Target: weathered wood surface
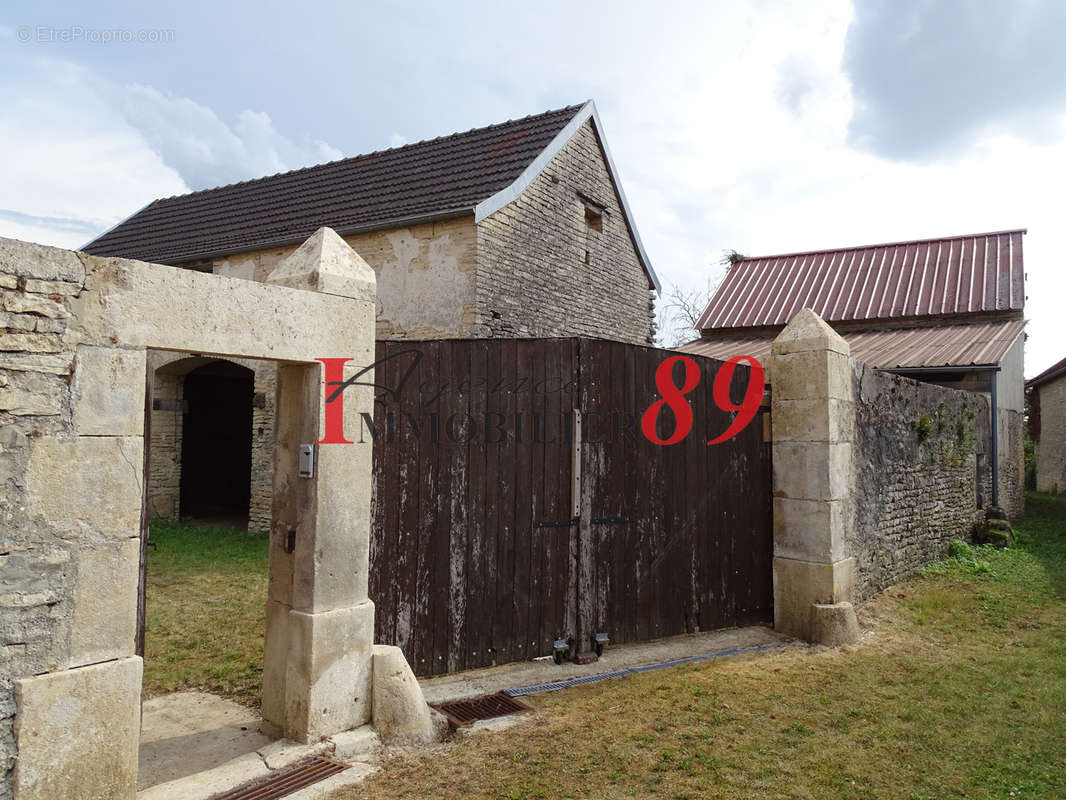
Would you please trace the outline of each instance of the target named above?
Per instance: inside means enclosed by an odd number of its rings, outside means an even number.
[[[378,369],[375,382],[394,391],[380,391],[374,414],[374,527],[371,545],[371,597],[377,605],[377,641],[399,645],[418,675],[431,675],[550,655],[555,638],[573,639],[576,650],[589,650],[595,632],[609,633],[612,644],[772,620],[772,542],[770,444],[764,444],[760,418],[729,442],[708,448],[706,441],[725,430],[732,416],[713,405],[712,383],[720,362],[696,356],[703,379],[687,397],[696,415],[692,433],[680,444],[659,447],[640,433],[640,415],[659,397],[653,376],[671,352],[596,339],[378,342],[377,360],[393,356]],[[579,515],[572,519],[572,420],[575,407],[583,412]],[[673,430],[673,414],[665,409],[658,420],[660,436]],[[734,380],[734,399],[739,401],[748,370],[741,367]],[[363,438],[372,438],[368,417]]]

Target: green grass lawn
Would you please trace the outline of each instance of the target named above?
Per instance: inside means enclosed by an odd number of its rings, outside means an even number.
[[[153,522],[149,537],[158,547],[148,551],[148,573],[144,688],[146,696],[196,686],[224,694],[245,703],[258,705],[260,698],[265,623],[268,535],[223,530],[195,528],[172,523]]]
[[[526,722],[503,733],[480,733],[437,750],[394,757],[364,785],[336,793],[333,798],[652,798],[830,798],[908,800],[959,798],[1066,798],[1066,497],[1031,495],[1028,518],[1017,523],[1018,546],[1008,552],[957,546],[954,557],[881,594],[863,610],[862,619],[871,634],[860,646],[820,651],[798,646],[759,655],[671,669],[533,697],[536,713]]]
[[[338,793],[335,800],[363,798],[554,798],[577,797],[938,799],[955,798],[1066,798],[1066,496],[1030,495],[1028,516],[1017,524],[1018,546],[1008,552],[958,546],[950,559],[881,594],[861,612],[869,638],[857,647],[818,651],[799,646],[741,658],[677,668],[529,698],[538,711],[524,724],[500,734],[479,734],[432,751],[396,757],[364,785]],[[151,534],[159,549],[150,552],[145,689],[150,694],[196,685],[255,704],[260,691],[266,586],[267,536],[154,523]]]

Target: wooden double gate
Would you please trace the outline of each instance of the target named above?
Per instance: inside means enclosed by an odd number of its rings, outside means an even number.
[[[399,645],[418,675],[431,675],[551,655],[556,639],[572,639],[575,651],[588,651],[595,633],[608,633],[612,644],[772,620],[772,541],[770,445],[764,442],[761,414],[733,440],[710,447],[705,443],[725,430],[733,416],[717,408],[712,397],[713,376],[722,362],[695,356],[703,377],[686,398],[695,413],[692,432],[678,445],[656,446],[641,434],[640,416],[658,398],[654,372],[670,351],[591,339],[461,340],[377,343],[376,411],[362,416],[362,438],[374,440],[374,524],[371,545],[370,595],[376,604],[376,641]],[[661,438],[674,431],[675,416],[665,408],[657,419]],[[749,370],[741,366],[734,377],[734,399],[740,400]]]

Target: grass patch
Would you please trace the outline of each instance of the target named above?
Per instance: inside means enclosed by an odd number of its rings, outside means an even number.
[[[818,652],[800,646],[747,657],[693,665],[527,698],[539,710],[533,719],[502,734],[479,734],[434,751],[397,756],[362,786],[339,791],[333,799],[448,797],[481,798],[665,797],[672,798],[815,798],[911,800],[958,798],[1064,798],[1066,789],[1066,497],[1030,495],[1028,516],[1016,525],[1018,547],[1005,551],[955,548],[952,557],[882,594],[863,611],[863,622],[877,633],[860,647]]]
[[[195,528],[167,522],[152,522],[149,537],[158,547],[148,551],[147,605],[144,688],[147,696],[195,686],[223,694],[248,704],[259,704],[262,677],[267,575],[268,535],[227,530]]]

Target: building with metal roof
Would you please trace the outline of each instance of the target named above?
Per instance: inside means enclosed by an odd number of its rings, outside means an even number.
[[[1022,439],[1025,276],[1023,254],[1023,228],[1003,231],[740,259],[732,266],[696,324],[699,338],[677,349],[723,360],[740,354],[768,359],[771,342],[794,315],[805,307],[814,310],[850,344],[852,356],[872,367],[955,388],[983,392],[998,412],[991,443],[992,457],[1001,469],[992,471],[992,503],[1000,501],[1000,483],[1008,483],[1011,511],[1016,514],[1024,501],[1022,482]]]

